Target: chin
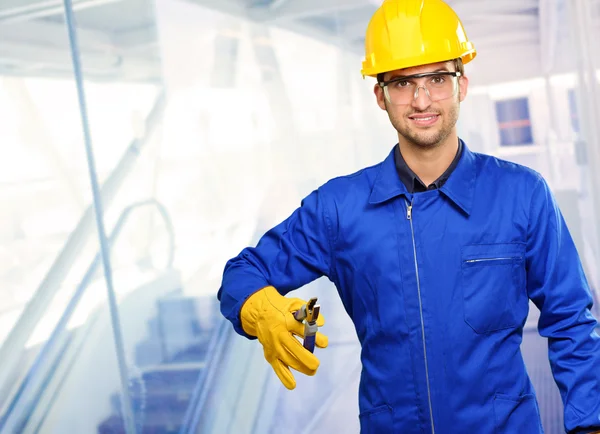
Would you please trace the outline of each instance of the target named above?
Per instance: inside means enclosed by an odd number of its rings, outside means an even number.
[[[443,141],[444,137],[438,132],[431,134],[415,134],[412,132],[406,136],[413,144],[419,147],[424,148],[432,148],[436,147]]]

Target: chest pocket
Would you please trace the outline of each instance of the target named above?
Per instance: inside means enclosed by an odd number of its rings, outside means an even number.
[[[525,245],[516,243],[502,244],[470,245],[462,247],[461,256],[462,263],[461,276],[461,285],[463,293],[464,309],[464,318],[468,325],[476,332],[482,334],[519,326],[525,321],[527,313],[527,297],[525,287]]]

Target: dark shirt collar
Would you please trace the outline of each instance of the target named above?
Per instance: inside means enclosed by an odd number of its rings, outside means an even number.
[[[460,139],[458,145],[458,150],[454,159],[447,169],[438,179],[428,186],[425,186],[418,176],[412,171],[405,161],[400,151],[399,145],[395,145],[394,156],[396,169],[401,180],[409,193],[414,193],[441,188],[446,182],[458,164],[462,151],[462,142]]]
[[[457,165],[452,174],[444,185],[438,190],[458,206],[468,215],[470,212],[473,204],[478,167],[478,162],[477,155],[469,150],[465,143],[461,141],[462,151]],[[392,149],[385,160],[380,164],[373,185],[369,200],[369,204],[380,204],[399,196],[410,197],[407,189],[399,177],[395,164],[395,149]]]

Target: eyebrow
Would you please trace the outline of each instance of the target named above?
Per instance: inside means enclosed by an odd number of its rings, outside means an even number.
[[[452,72],[446,67],[441,67],[437,69],[432,71],[427,71],[419,73],[413,74],[405,74],[407,75],[399,74],[390,76],[387,81],[397,78],[409,77],[413,75],[424,73],[447,72]]]

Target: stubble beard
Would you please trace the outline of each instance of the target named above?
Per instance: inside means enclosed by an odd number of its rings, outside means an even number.
[[[387,113],[393,126],[400,136],[416,147],[424,149],[431,149],[440,146],[452,132],[458,120],[460,109],[460,103],[456,100],[447,113],[442,118],[443,124],[434,130],[418,130],[409,126],[410,120],[408,116],[418,113],[417,111],[405,115],[405,122],[401,122],[400,118],[393,115],[387,106],[386,102]],[[430,110],[426,111],[440,114],[437,110]]]

